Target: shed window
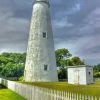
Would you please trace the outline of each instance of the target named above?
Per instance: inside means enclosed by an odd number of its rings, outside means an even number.
[[[47,36],[46,32],[43,32],[43,38],[46,38]]]
[[[48,65],[44,65],[44,70],[47,71],[48,69]]]

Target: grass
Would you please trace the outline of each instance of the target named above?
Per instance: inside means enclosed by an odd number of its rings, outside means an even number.
[[[95,84],[87,85],[71,85],[66,82],[41,82],[27,83],[23,83],[25,84],[32,85],[40,87],[49,88],[50,89],[61,90],[70,92],[82,94],[86,95],[95,96],[100,96],[100,81],[96,81],[96,83]]]
[[[0,100],[27,100],[25,99],[19,95],[15,93],[8,89],[0,89]]]

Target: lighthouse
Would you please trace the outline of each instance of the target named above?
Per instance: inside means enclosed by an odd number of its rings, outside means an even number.
[[[35,0],[33,7],[32,17],[31,20],[29,36],[28,43],[26,59],[24,74],[24,80],[27,82],[47,82],[58,81],[57,71],[55,55],[54,48],[54,44],[52,28],[50,15],[49,11],[50,5],[48,0]]]

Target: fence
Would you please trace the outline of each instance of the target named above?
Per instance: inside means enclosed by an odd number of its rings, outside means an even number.
[[[43,88],[35,86],[31,86],[15,82],[0,78],[0,84],[1,84],[7,87],[13,91],[24,97],[28,100],[100,100],[100,97],[93,96],[89,96],[75,93],[63,91],[54,90],[45,88]]]

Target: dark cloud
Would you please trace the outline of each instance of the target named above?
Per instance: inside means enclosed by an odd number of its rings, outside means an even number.
[[[51,10],[50,8],[52,21],[54,36],[55,42],[55,46],[56,48],[60,48],[65,47],[69,49],[74,56],[80,56],[84,59],[85,59],[87,63],[93,64],[95,63],[99,63],[100,59],[100,42],[99,44],[100,36],[100,0],[51,0],[50,2],[51,6]],[[31,17],[32,7],[34,0],[0,0],[0,50],[1,52],[8,51],[10,52],[11,51],[21,52],[26,51],[27,43],[28,39],[29,25]]]

